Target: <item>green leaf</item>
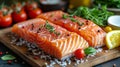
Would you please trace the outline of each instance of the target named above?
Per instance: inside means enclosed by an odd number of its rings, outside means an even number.
[[[3,60],[13,60],[17,58],[12,55],[5,55],[0,58]]]
[[[84,50],[84,51],[86,55],[87,55],[91,54],[96,53],[96,49],[92,47],[89,47]]]

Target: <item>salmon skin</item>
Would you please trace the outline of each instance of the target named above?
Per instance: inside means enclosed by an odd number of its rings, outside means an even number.
[[[63,28],[48,21],[38,18],[37,18],[35,19],[34,19],[26,21],[16,24],[12,27],[12,32],[16,34],[20,37],[30,42],[35,43],[37,44],[39,48],[43,50],[45,52],[59,59],[62,59],[66,57],[71,55],[74,51],[80,48],[86,49],[85,48],[89,47],[88,43],[84,38],[73,32],[70,32]]]
[[[50,12],[44,13],[38,16],[39,18],[43,18],[43,19],[51,21],[53,23],[61,26],[72,32],[76,32],[77,33],[81,36],[88,42],[90,46],[95,47],[100,47],[104,45],[105,45],[104,40],[106,33],[98,26],[92,22],[92,21],[81,18],[76,16],[72,16],[68,14],[61,11],[54,11]]]

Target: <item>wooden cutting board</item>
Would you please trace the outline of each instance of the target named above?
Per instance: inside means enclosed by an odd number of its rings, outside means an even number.
[[[25,53],[27,52],[27,48],[24,46],[19,47],[19,46],[14,45],[11,43],[11,39],[9,38],[7,34],[10,32],[11,32],[11,28],[7,28],[7,29],[0,30],[0,42],[1,42],[10,49],[17,54],[22,58],[25,60],[34,67],[42,67],[40,66],[44,65],[45,61],[46,63],[47,61],[40,59],[36,60],[32,58],[34,57],[30,56],[29,56]],[[98,54],[94,57],[88,58],[88,61],[84,62],[85,63],[78,64],[78,67],[89,67],[102,63],[115,58],[120,57],[120,47],[115,49],[109,50],[108,51],[108,52],[103,51],[99,53],[96,53]],[[60,66],[56,64],[55,67],[59,67]],[[70,66],[66,66],[68,67],[72,67],[72,65],[68,65]],[[105,48],[104,46],[103,48]]]

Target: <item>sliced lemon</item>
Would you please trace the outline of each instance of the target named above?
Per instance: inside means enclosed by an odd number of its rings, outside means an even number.
[[[108,33],[107,32],[106,39],[106,46],[110,49],[112,49],[116,47],[120,46],[120,30],[114,30],[112,31]]]

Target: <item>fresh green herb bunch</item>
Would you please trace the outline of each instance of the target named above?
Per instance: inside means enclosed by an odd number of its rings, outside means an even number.
[[[97,5],[105,5],[110,8],[120,8],[120,0],[103,0],[105,1],[101,0],[94,0],[94,4]]]
[[[96,24],[100,26],[106,26],[107,24],[107,20],[109,16],[113,15],[113,13],[108,11],[107,10],[106,6],[102,6],[101,9],[97,7],[91,9],[87,7],[78,7],[77,9],[73,10],[69,10],[68,12],[72,15],[74,15],[79,16],[92,21]]]

